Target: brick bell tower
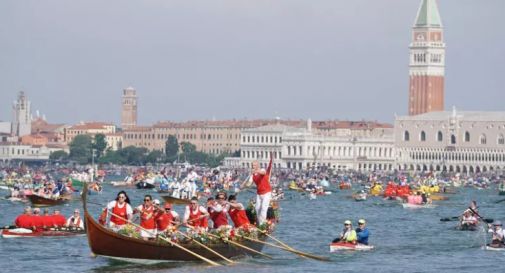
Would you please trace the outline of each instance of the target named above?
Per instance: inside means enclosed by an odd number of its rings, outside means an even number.
[[[437,5],[436,0],[422,0],[417,15],[412,34],[412,42],[410,45],[410,55],[409,74],[410,78],[409,89],[409,115],[416,115],[428,112],[444,110],[444,85],[445,63],[445,44],[443,41],[443,29]]]

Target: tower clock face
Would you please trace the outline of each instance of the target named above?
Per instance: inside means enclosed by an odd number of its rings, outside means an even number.
[[[424,34],[421,33],[417,35],[416,40],[421,41],[425,40]]]

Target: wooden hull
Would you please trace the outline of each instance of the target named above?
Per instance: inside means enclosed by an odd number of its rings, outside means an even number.
[[[95,221],[92,216],[88,213],[86,205],[86,191],[83,195],[84,217],[87,230],[88,242],[92,252],[97,255],[116,259],[134,261],[157,261],[161,262],[170,261],[201,261],[200,259],[180,249],[165,242],[151,241],[146,241],[121,235],[110,230]],[[222,255],[228,258],[243,256],[250,253],[245,250],[223,242],[218,244],[207,245]],[[206,258],[214,260],[219,260],[220,258],[202,247],[192,244],[188,244],[178,243],[182,246]],[[257,251],[261,251],[263,244],[243,240],[242,244]],[[261,240],[266,239],[263,236]]]
[[[191,201],[190,200],[177,198],[168,195],[164,195],[162,196],[161,196],[165,201],[166,202],[171,204],[180,205],[189,205]]]
[[[46,198],[44,197],[32,194],[27,196],[28,200],[31,202],[34,207],[39,207],[54,206],[63,204],[69,201],[70,201],[70,197],[60,197],[57,199]]]

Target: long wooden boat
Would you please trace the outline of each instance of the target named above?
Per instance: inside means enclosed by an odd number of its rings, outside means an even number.
[[[192,200],[176,198],[169,195],[164,195],[160,196],[165,200],[165,202],[177,205],[189,205],[191,201]]]
[[[34,194],[26,196],[30,202],[31,202],[34,207],[39,207],[54,206],[63,204],[71,200],[71,195],[59,196],[61,197],[55,198],[48,198]]]
[[[84,230],[55,230],[33,231],[27,229],[17,228],[15,229],[5,229],[1,232],[3,238],[20,238],[43,237],[52,237],[73,236],[77,236],[82,235],[82,236],[86,234]]]
[[[85,190],[82,196],[84,215],[89,246],[94,254],[100,256],[129,262],[144,263],[169,262],[172,261],[200,261],[200,259],[174,246],[162,241],[147,241],[119,234],[108,229],[94,220],[87,210],[87,191]],[[250,255],[252,254],[246,250],[224,242],[209,245],[213,250],[228,258]],[[179,245],[206,258],[219,261],[220,257],[212,253],[200,246],[189,243],[179,243]],[[242,241],[241,244],[257,251],[262,251],[263,244],[249,241]],[[267,236],[263,235],[258,239],[265,240]]]

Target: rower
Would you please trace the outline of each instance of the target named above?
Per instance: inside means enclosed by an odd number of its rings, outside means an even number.
[[[210,217],[213,222],[213,228],[216,229],[222,226],[224,226],[228,225],[227,211],[226,202],[226,193],[224,192],[220,192],[216,195],[216,199],[209,202],[208,203],[208,210]]]
[[[361,244],[368,245],[368,240],[370,232],[366,226],[366,222],[365,219],[359,219],[358,222],[358,228],[355,230],[357,238],[357,243]]]
[[[251,225],[248,218],[244,207],[243,204],[237,202],[236,195],[230,195],[228,199],[228,201],[227,205],[229,206],[228,213],[230,217],[234,224],[235,228],[240,228],[247,227]]]
[[[108,203],[106,208],[100,217],[99,222],[104,225],[105,225],[107,219],[107,215],[111,212],[110,220],[109,222],[109,226],[112,230],[117,231],[123,228],[127,224],[133,213],[133,211],[130,205],[130,201],[125,191],[120,191],[117,195],[116,199]]]
[[[501,222],[497,220],[492,224],[493,225],[489,224],[490,230],[487,232],[492,233],[492,241],[490,245],[494,247],[505,247],[505,231],[502,227],[502,223]]]
[[[145,240],[151,240],[155,238],[156,231],[155,214],[152,196],[148,194],[144,196],[144,203],[140,205],[133,210],[133,214],[138,213],[140,214],[140,225],[142,228],[140,232],[141,237]]]
[[[356,231],[352,229],[352,224],[350,220],[346,220],[344,223],[344,228],[341,234],[340,233],[340,237],[333,240],[333,243],[340,242],[342,242],[356,244],[357,237],[356,232]]]
[[[70,216],[66,222],[65,227],[69,228],[73,230],[79,229],[83,230],[84,228],[84,224],[80,216],[80,212],[79,209],[75,209],[73,214],[71,217]]]
[[[199,205],[197,197],[193,197],[191,200],[190,205],[186,206],[184,218],[183,222],[185,225],[189,225],[206,230],[208,227],[208,222],[207,218],[209,215],[208,211],[204,207]]]
[[[172,226],[180,221],[178,213],[172,210],[172,205],[169,203],[165,203],[165,204],[162,209],[162,207],[155,205],[156,211],[156,215],[155,217],[157,232],[158,235],[170,230]]]
[[[42,230],[43,226],[42,217],[40,214],[40,208],[34,208],[33,210],[32,221],[33,229],[36,230]]]
[[[259,162],[255,160],[252,164],[252,173],[250,179],[256,184],[257,188],[256,204],[255,206],[257,218],[257,224],[261,225],[265,223],[267,219],[267,214],[270,203],[272,196],[272,191],[270,183],[270,178],[272,166],[272,161],[273,159],[272,154],[267,169],[260,169]],[[245,183],[243,183],[242,188]]]
[[[465,210],[465,211],[461,217],[460,225],[463,226],[473,226],[477,225],[478,221],[478,220],[473,214],[470,209]]]
[[[43,212],[42,218],[42,222],[44,229],[55,227],[54,222],[54,217],[51,215],[49,215],[49,209],[45,208]]]
[[[15,225],[20,228],[33,229],[32,214],[32,210],[30,206],[28,206],[24,208],[24,213],[18,216],[15,220]]]
[[[55,209],[53,214],[52,216],[53,226],[56,227],[61,227],[65,226],[66,222],[65,216],[61,214],[59,209]]]

